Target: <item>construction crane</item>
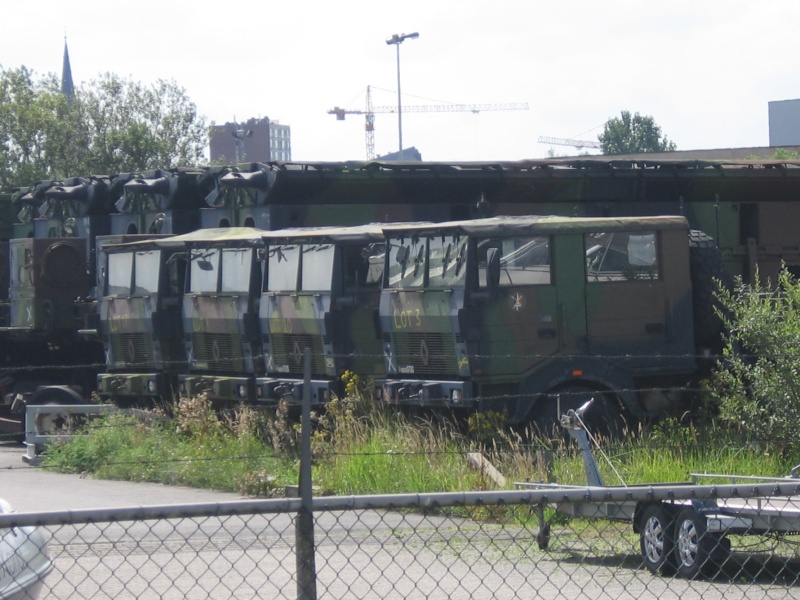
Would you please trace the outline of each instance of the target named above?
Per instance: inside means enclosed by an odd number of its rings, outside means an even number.
[[[586,148],[601,149],[602,147],[598,141],[578,140],[574,139],[560,138],[544,136],[539,136],[537,142],[545,144],[571,146],[580,150]]]
[[[328,110],[328,114],[336,115],[336,120],[344,120],[347,114],[365,115],[365,135],[367,160],[375,159],[374,137],[375,113],[397,113],[398,106],[372,106],[371,87],[368,85],[366,93],[366,105],[364,110],[351,110],[338,107]],[[513,110],[528,110],[528,103],[509,103],[505,104],[449,104],[427,105],[411,105],[402,107],[403,112],[469,112],[478,113],[484,111]]]

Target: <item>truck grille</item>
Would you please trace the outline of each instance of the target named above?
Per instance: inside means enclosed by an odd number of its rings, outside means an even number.
[[[288,365],[291,373],[303,374],[303,357],[306,347],[311,349],[311,369],[313,375],[322,375],[326,374],[323,350],[323,340],[321,336],[309,334],[273,334],[271,337],[273,358],[276,365]],[[265,335],[265,342],[269,341],[269,337]]]
[[[413,365],[415,374],[458,374],[458,369],[455,350],[454,337],[452,333],[408,333],[394,332],[395,358],[398,366],[407,365]]]
[[[227,371],[240,373],[244,371],[244,362],[241,347],[242,337],[237,334],[219,334],[194,332],[192,336],[192,348],[194,360],[198,362],[206,363],[209,370]]]
[[[151,339],[143,333],[110,334],[111,360],[115,367],[124,366],[133,368],[142,367],[155,367],[154,363],[153,348]]]

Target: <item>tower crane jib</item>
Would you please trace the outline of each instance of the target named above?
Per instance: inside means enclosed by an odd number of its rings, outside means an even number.
[[[365,131],[367,159],[371,160],[375,158],[374,143],[375,114],[389,114],[398,112],[398,106],[372,106],[371,90],[369,85],[367,89],[365,110],[354,110],[335,107],[327,112],[336,116],[336,120],[345,120],[346,115],[365,115]],[[427,113],[432,112],[471,112],[477,114],[484,111],[519,110],[528,110],[528,103],[506,103],[502,104],[443,104],[402,106],[403,112]]]

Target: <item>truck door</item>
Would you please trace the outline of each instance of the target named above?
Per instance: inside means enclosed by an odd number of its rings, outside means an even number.
[[[559,351],[558,310],[557,290],[551,270],[550,236],[528,236],[489,238],[478,243],[478,259],[479,289],[488,289],[487,276],[488,255],[492,252],[499,253],[500,272],[496,287],[483,309],[479,356],[481,370],[494,376],[520,375]]]
[[[645,369],[657,363],[656,355],[666,355],[670,310],[659,262],[659,236],[655,231],[643,232],[615,232],[593,232],[584,236],[585,258],[585,310],[588,350],[590,354],[611,357],[612,362],[624,361],[627,366]]]

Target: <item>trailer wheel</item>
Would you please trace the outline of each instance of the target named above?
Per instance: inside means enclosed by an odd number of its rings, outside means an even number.
[[[692,579],[701,575],[712,576],[716,575],[727,559],[730,552],[730,541],[720,535],[707,533],[706,519],[693,508],[687,507],[679,512],[675,522],[674,547],[678,575],[685,578]]]
[[[649,571],[654,574],[673,575],[676,570],[676,562],[674,550],[674,517],[660,504],[651,504],[643,512],[640,529],[640,545],[644,564]]]
[[[81,404],[83,400],[79,394],[67,386],[49,386],[36,392],[28,406],[57,406]],[[79,415],[65,415],[43,414],[38,416],[36,423],[37,430],[41,433],[57,435],[58,434],[71,434],[84,421]]]

